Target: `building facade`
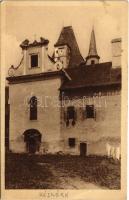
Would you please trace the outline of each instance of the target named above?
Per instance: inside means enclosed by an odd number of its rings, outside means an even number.
[[[25,153],[39,153],[43,154],[52,153],[52,154],[57,153],[77,155],[89,155],[93,154],[100,155],[108,155],[120,157],[120,147],[121,133],[120,135],[121,107],[121,39],[115,39],[111,41],[113,55],[112,58],[112,62],[101,63],[97,50],[94,30],[92,30],[89,48],[89,52],[85,60],[81,55],[72,27],[63,27],[57,42],[54,45],[54,52],[52,57],[49,56],[48,51],[48,47],[49,41],[41,37],[39,42],[35,41],[31,44],[27,38],[20,46],[22,48],[23,56],[21,61],[18,67],[11,66],[9,70],[9,77],[7,77],[9,88],[9,106],[10,110],[9,121],[9,147],[12,152]]]

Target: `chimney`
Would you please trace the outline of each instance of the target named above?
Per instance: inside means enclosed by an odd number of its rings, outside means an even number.
[[[121,40],[122,42],[121,38],[117,38],[115,39],[114,39],[111,41],[112,45],[112,67],[115,68],[120,68],[121,66]]]

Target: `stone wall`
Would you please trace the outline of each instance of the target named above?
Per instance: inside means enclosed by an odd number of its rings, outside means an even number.
[[[46,80],[16,84],[10,85],[10,97],[9,101],[10,105],[10,149],[14,152],[26,152],[26,146],[23,134],[26,130],[31,129],[36,129],[42,134],[40,149],[40,153],[56,153],[60,151],[65,154],[69,154],[80,155],[80,143],[87,143],[87,155],[93,154],[102,155],[107,155],[107,144],[110,144],[115,147],[119,147],[121,138],[120,139],[121,119],[121,97],[119,91],[115,91],[104,93],[103,95],[89,96],[85,96],[85,98],[79,98],[68,100],[62,102],[62,108],[59,98],[59,89],[61,82],[60,78]],[[36,96],[38,99],[38,119],[33,121],[29,119],[29,100],[32,96]],[[73,126],[70,120],[69,126],[66,126],[66,120],[65,116],[67,111],[67,107],[71,105],[75,106],[76,116],[75,125]],[[86,118],[85,113],[85,109],[86,105],[94,105],[96,113],[94,118]],[[75,138],[76,143],[74,148],[69,147],[68,140],[70,138]]]
[[[60,151],[60,146],[55,144],[57,143],[58,144],[61,139],[60,130],[60,108],[59,93],[59,89],[61,82],[60,78],[54,78],[52,79],[40,81],[30,82],[10,85],[10,100],[9,98],[10,104],[10,149],[15,152],[24,152],[26,151],[23,133],[28,129],[36,129],[41,133],[42,137],[42,143],[47,142],[45,143],[49,143],[49,151],[53,152]],[[36,96],[38,99],[38,119],[36,120],[30,120],[29,115],[29,110],[30,112],[29,105],[29,100],[32,96]]]
[[[90,97],[85,100],[81,99],[71,100],[68,105],[66,104],[63,109],[62,112],[62,133],[65,143],[64,152],[72,154],[80,154],[80,143],[84,141],[87,145],[87,154],[94,154],[105,155],[107,154],[107,150],[106,145],[109,143],[113,143],[114,146],[120,146],[120,142],[121,116],[121,100],[120,93],[116,91],[117,92],[111,93],[107,93],[107,95],[106,96],[94,97]],[[64,113],[66,113],[67,107],[69,104],[75,106],[76,114],[76,122],[74,126],[73,127],[71,123],[67,128],[66,123],[66,122],[64,118]],[[95,106],[96,116],[95,118],[85,118],[84,111],[85,113],[85,106],[89,104],[90,105],[94,104],[93,105]],[[75,148],[70,148],[68,142],[68,138],[75,138],[76,140],[76,144]]]

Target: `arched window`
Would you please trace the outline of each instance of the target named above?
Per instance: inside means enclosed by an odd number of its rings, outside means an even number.
[[[34,95],[32,98],[31,96],[30,103],[30,120],[37,120],[37,99]]]

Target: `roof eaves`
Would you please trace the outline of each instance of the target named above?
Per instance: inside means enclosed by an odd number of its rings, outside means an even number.
[[[74,89],[84,88],[91,87],[97,87],[104,86],[117,85],[121,85],[121,81],[116,81],[118,82],[109,82],[107,83],[108,82],[104,83],[99,84],[101,83],[97,84],[89,84],[85,85],[73,86],[65,86],[67,87],[63,86],[59,89],[61,90],[65,90]]]

